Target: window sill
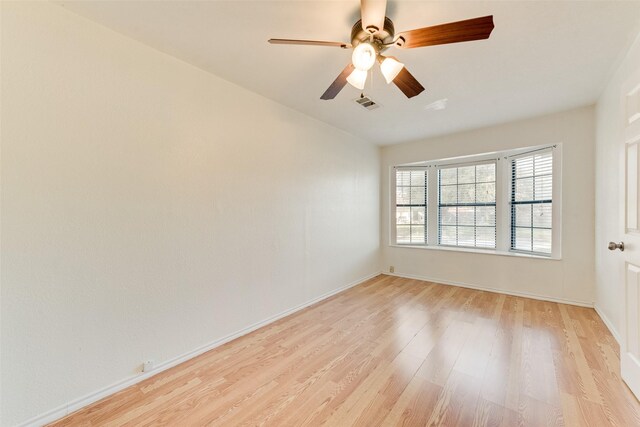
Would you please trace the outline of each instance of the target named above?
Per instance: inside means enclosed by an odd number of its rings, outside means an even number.
[[[469,248],[440,246],[414,245],[389,244],[389,247],[399,248],[416,249],[453,252],[473,253],[478,254],[493,255],[525,258],[529,258],[558,261],[562,259],[561,257],[547,256],[532,254],[521,253],[517,252],[488,249]]]

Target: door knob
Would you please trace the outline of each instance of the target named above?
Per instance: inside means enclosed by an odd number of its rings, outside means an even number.
[[[613,242],[609,242],[608,247],[608,249],[612,251],[618,249],[621,251],[624,251],[624,242],[617,243]]]

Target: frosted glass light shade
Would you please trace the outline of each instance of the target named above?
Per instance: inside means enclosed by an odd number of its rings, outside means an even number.
[[[386,57],[381,64],[381,72],[386,80],[387,84],[391,83],[404,67],[404,64],[390,57]]]
[[[355,48],[352,55],[352,62],[356,69],[364,71],[371,69],[375,62],[377,54],[375,49],[370,43],[361,43],[357,46]]]
[[[367,71],[356,69],[347,77],[347,82],[358,89],[363,90],[365,84],[367,76]]]

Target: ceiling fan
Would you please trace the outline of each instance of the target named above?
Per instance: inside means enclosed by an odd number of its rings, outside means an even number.
[[[338,47],[345,49],[353,48],[352,63],[348,64],[320,98],[326,100],[333,99],[343,89],[347,82],[359,89],[364,89],[368,71],[378,62],[387,84],[393,82],[409,99],[419,94],[425,89],[396,57],[381,55],[392,46],[403,49],[487,39],[490,35],[494,27],[492,15],[402,32],[396,35],[393,22],[386,16],[386,0],[361,0],[361,19],[354,24],[351,33],[351,43],[324,41],[285,39],[268,39],[270,44],[285,44]]]

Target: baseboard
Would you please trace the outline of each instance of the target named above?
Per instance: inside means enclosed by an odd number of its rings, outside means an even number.
[[[15,427],[37,427],[57,420],[128,387],[140,382],[213,349],[294,313],[373,278],[381,274],[377,272],[326,293],[290,309],[284,311],[212,342],[157,365],[152,371],[136,375],[123,380],[74,400],[24,422]]]
[[[593,308],[593,303],[591,302],[552,297],[525,292],[513,291],[488,287],[484,286],[460,282],[445,280],[437,278],[423,276],[392,273],[384,273],[382,274],[410,279],[426,281],[441,284],[466,288],[490,292],[522,297],[539,300],[578,306],[584,307]]]
[[[614,338],[615,338],[619,345],[623,345],[622,344],[621,336],[613,325],[613,324],[610,320],[599,307],[597,304],[594,304],[594,308],[596,312],[599,316]]]

